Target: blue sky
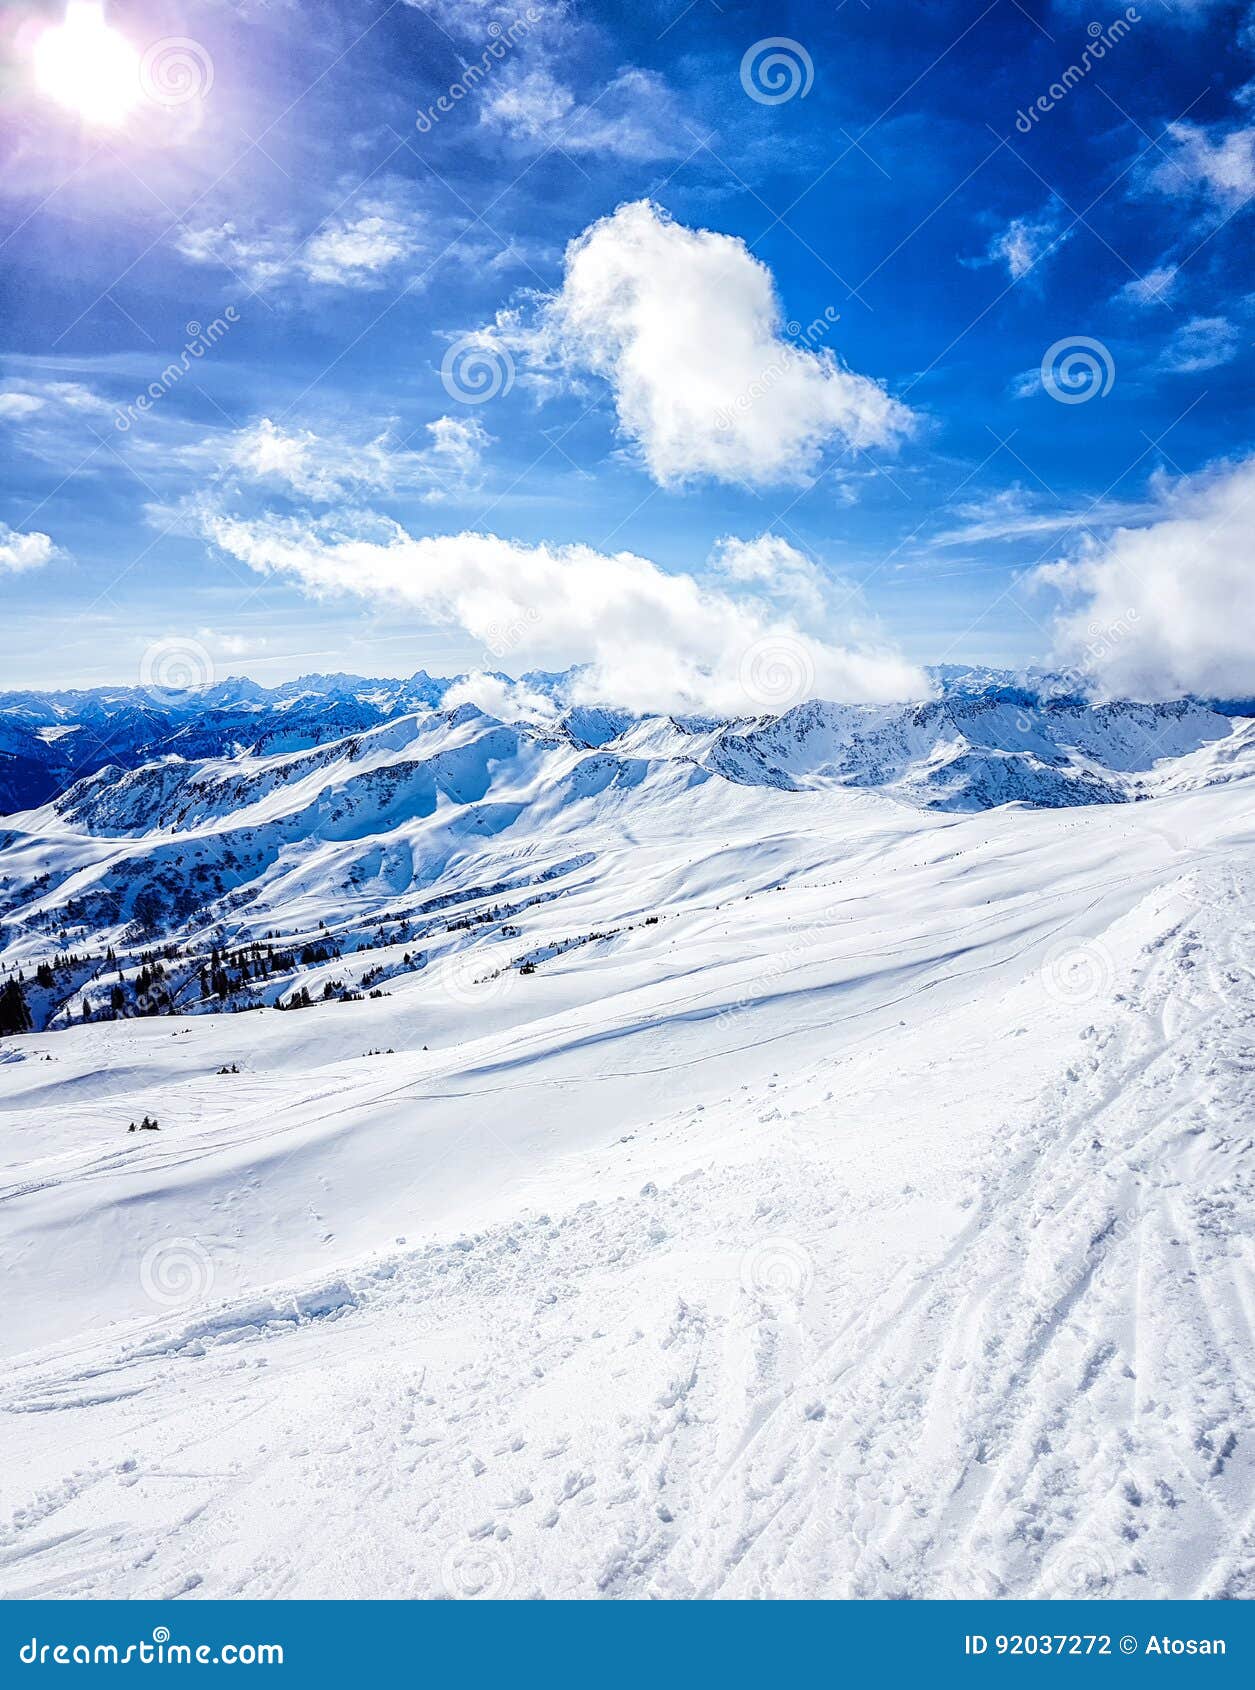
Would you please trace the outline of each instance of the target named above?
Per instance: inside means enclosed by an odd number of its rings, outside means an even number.
[[[687,671],[722,661],[735,605],[747,605],[750,631],[786,625],[827,645],[806,658],[835,691],[882,658],[890,692],[906,665],[942,661],[1023,664],[1077,651],[1140,607],[1136,687],[1243,683],[1213,625],[1230,601],[1225,578],[1208,579],[1201,626],[1181,652],[1170,599],[1190,560],[1138,606],[1145,568],[1192,521],[1212,535],[1210,498],[1236,523],[1252,446],[1250,196],[1255,187],[1255,33],[1243,5],[986,3],[811,6],[641,0],[631,7],[469,0],[119,4],[100,20],[123,40],[121,112],[99,113],[112,69],[85,96],[38,47],[64,5],[13,5],[4,22],[0,566],[7,685],[132,681],[154,647],[188,646],[192,663],[275,681],[312,669],[388,673],[581,661],[604,652],[622,615],[627,651],[653,663],[641,626],[684,616],[677,581],[712,625],[680,654]],[[621,551],[653,562],[672,586],[603,563]]]

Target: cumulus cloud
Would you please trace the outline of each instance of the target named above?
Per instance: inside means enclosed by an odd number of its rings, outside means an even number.
[[[1058,655],[1093,677],[1099,695],[1151,699],[1185,696],[1246,697],[1255,694],[1255,644],[1241,606],[1248,603],[1255,560],[1255,457],[1159,488],[1162,516],[1144,527],[1118,529],[1104,545],[1089,542],[1079,556],[1041,567],[1033,579],[1065,596],[1058,622]]]
[[[794,607],[809,617],[823,616],[832,589],[830,581],[812,560],[780,536],[765,533],[750,541],[730,536],[724,537],[717,542],[710,560],[712,574],[739,585],[750,585],[767,596]]]
[[[805,482],[828,444],[859,448],[889,444],[913,425],[913,414],[873,380],[846,369],[823,339],[835,328],[836,312],[817,320],[795,341],[782,337],[782,317],[770,272],[738,238],[678,224],[650,201],[625,204],[587,229],[567,250],[564,283],[528,328],[504,317],[498,332],[539,373],[592,374],[610,385],[622,433],[632,442],[653,480],[671,487],[699,477],[758,485]]]
[[[439,625],[458,626],[490,652],[507,650],[518,667],[556,669],[585,665],[573,684],[573,702],[609,702],[643,710],[707,711],[735,715],[785,708],[807,696],[882,701],[922,696],[931,691],[925,675],[889,647],[869,639],[845,642],[802,626],[762,594],[733,595],[718,582],[666,571],[631,553],[602,554],[584,545],[528,545],[483,532],[417,537],[381,518],[351,519],[342,513],[317,522],[271,515],[250,522],[205,509],[202,529],[222,550],[262,574],[281,573],[316,595],[350,592],[372,602],[405,604]]]
[[[58,552],[49,535],[38,531],[21,532],[0,521],[0,571],[19,573],[45,566]]]

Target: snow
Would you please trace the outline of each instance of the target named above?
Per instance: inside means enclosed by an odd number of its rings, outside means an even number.
[[[300,972],[312,987],[383,965],[378,999],[75,1024],[4,1041],[0,1066],[0,1247],[5,1265],[2,1596],[258,1597],[1251,1596],[1255,1375],[1251,1275],[1255,786],[1247,770],[1250,723],[1176,705],[1152,725],[1168,750],[1139,757],[1124,716],[1072,724],[1116,802],[943,810],[890,791],[844,778],[874,754],[826,705],[800,723],[682,724],[584,712],[585,738],[495,722],[474,710],[408,717],[316,750],[148,767],[8,821],[0,868],[25,886],[37,860],[79,889],[160,857],[186,876],[194,851],[253,848],[231,935],[336,933],[345,955]],[[64,896],[56,884],[21,903],[5,957],[30,964],[47,940],[32,917]],[[403,910],[418,935],[357,953],[353,941]],[[788,782],[720,772],[734,738]],[[180,943],[200,943],[207,917],[170,918]],[[159,1132],[126,1132],[146,1112]]]

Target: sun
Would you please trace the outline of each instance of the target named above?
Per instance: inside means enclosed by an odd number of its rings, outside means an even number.
[[[106,24],[103,5],[91,0],[69,0],[64,22],[45,31],[36,41],[33,57],[36,82],[43,92],[89,124],[119,126],[141,96],[139,57],[124,36]]]

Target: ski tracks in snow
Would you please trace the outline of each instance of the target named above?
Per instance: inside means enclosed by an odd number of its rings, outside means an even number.
[[[1118,989],[1069,1024],[1073,1049],[1046,1084],[1009,1068],[1001,1118],[959,1131],[971,1076],[1002,1047],[969,1016],[949,1056],[880,1047],[817,1061],[813,1070],[656,1124],[657,1143],[692,1147],[687,1171],[647,1180],[639,1191],[533,1213],[460,1240],[406,1248],[343,1281],[254,1301],[132,1344],[30,1365],[10,1381],[1,1405],[35,1471],[0,1537],[0,1588],[10,1595],[1019,1596],[1237,1596],[1255,1593],[1250,1507],[1255,1461],[1251,1262],[1253,887],[1239,869],[1211,862],[1120,918]],[[922,1115],[917,1132],[883,1131],[877,1064],[899,1061]]]

